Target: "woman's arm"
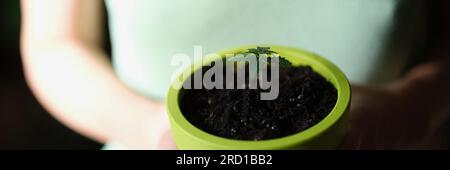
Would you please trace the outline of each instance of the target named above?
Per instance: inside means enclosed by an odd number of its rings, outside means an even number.
[[[42,105],[55,117],[68,126],[85,135],[102,142],[113,140],[134,148],[143,149],[154,149],[166,127],[163,112],[163,104],[150,101],[144,97],[130,90],[119,81],[114,72],[110,63],[101,47],[102,41],[101,25],[103,21],[101,0],[21,0],[22,14],[21,48],[23,64],[27,81],[30,87]]]

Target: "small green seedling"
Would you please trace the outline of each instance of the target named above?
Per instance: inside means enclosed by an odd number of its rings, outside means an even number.
[[[286,68],[292,66],[292,63],[284,58],[274,51],[270,50],[270,47],[262,47],[258,46],[255,48],[251,48],[249,49],[245,52],[239,52],[233,55],[235,56],[231,58],[230,57],[229,61],[233,61],[243,65],[252,64],[257,64],[254,66],[249,66],[249,74],[250,79],[255,79],[261,74],[260,70],[261,71],[260,67],[266,67],[271,64],[273,64],[273,58],[277,58],[278,60],[278,66],[282,68]],[[251,63],[252,60],[248,58],[250,57],[256,57],[256,63]]]

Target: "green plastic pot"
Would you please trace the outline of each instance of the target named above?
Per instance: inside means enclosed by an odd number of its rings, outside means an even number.
[[[177,89],[172,86],[169,90],[167,98],[167,109],[171,125],[173,136],[178,149],[199,150],[261,150],[284,149],[330,149],[337,148],[341,143],[345,135],[348,128],[348,114],[351,97],[351,90],[347,78],[339,68],[327,60],[313,53],[294,48],[282,46],[262,45],[271,49],[287,59],[294,65],[308,65],[328,80],[336,87],[338,94],[337,102],[331,113],[321,121],[315,125],[303,131],[281,138],[253,141],[238,140],[221,137],[210,134],[192,125],[183,115],[180,109],[179,105],[181,90]],[[225,57],[225,54],[232,54],[245,51],[250,48],[255,48],[257,45],[249,45],[222,51],[218,53],[220,56],[207,57],[203,63],[208,63],[220,59],[219,57]],[[203,66],[197,63],[185,71],[183,75],[190,75]],[[179,78],[183,79],[182,73]]]

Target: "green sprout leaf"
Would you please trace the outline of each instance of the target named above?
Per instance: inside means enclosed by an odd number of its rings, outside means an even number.
[[[257,56],[259,56],[261,54],[265,54],[270,55],[276,52],[270,50],[270,47],[259,47],[259,46],[255,49],[256,48],[248,49],[247,53],[252,53],[256,55]]]
[[[270,51],[270,47],[261,47],[257,46],[259,47],[248,49],[248,50],[246,54],[250,54],[249,53],[256,55],[256,56],[259,62],[259,56],[264,54],[268,56],[268,57],[270,56],[274,57],[272,55],[277,53],[271,50]],[[277,55],[277,58],[279,58],[279,66],[282,67],[288,67],[292,65],[292,63],[284,58],[285,57],[279,56]],[[267,62],[268,62],[269,65],[271,62],[270,58]]]
[[[265,55],[268,57],[267,60],[261,61],[263,62],[267,65],[271,64],[272,60],[271,59],[276,57],[277,59],[278,57],[278,63],[279,67],[287,68],[288,67],[292,66],[292,63],[284,58],[284,57],[277,55],[279,54],[275,52],[271,50],[270,51],[270,47],[261,47],[257,46],[256,48],[251,48],[246,51],[248,52],[239,52],[234,55],[236,56],[240,55],[240,57],[231,58],[231,61],[236,61],[238,62],[241,57],[245,58],[246,57],[250,54],[254,54],[256,56],[257,62],[260,62],[260,57],[261,55]],[[260,68],[259,67],[259,63],[256,67],[256,70],[249,70],[250,72],[250,78],[256,78],[259,73]]]
[[[293,64],[292,63],[284,58],[285,57],[279,57],[279,63],[280,67],[285,67],[283,68],[289,67]]]

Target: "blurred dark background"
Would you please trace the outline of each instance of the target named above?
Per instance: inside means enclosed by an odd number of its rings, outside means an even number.
[[[0,68],[0,149],[99,149],[101,145],[82,136],[62,125],[44,110],[34,97],[25,82],[21,64],[19,46],[20,16],[20,4],[19,0],[4,0],[0,2],[0,53],[1,57]]]

